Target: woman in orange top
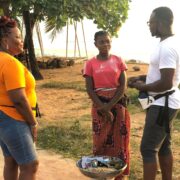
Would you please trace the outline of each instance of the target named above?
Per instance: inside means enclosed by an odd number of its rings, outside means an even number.
[[[34,144],[36,140],[37,136],[37,127],[38,123],[35,117],[35,112],[31,109],[36,106],[35,80],[32,75],[13,55],[17,55],[23,51],[23,43],[20,32],[15,21],[14,20],[4,16],[0,17],[0,18],[0,84],[0,143],[4,157],[5,166],[4,167],[4,179],[7,180],[11,179],[32,180],[36,180],[36,174],[38,166],[38,162],[37,155]],[[18,167],[20,172],[18,176],[18,174]]]

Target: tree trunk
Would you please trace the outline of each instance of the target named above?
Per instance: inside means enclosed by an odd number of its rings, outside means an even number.
[[[35,55],[34,46],[33,42],[32,33],[31,22],[30,15],[29,11],[23,11],[23,16],[26,32],[27,46],[29,54],[29,57],[31,69],[32,73],[36,80],[40,80],[44,78],[43,77],[40,72],[39,69]]]
[[[2,15],[10,16],[10,12],[9,8],[10,4],[10,0],[0,0],[0,9],[4,10],[3,11],[3,14]]]

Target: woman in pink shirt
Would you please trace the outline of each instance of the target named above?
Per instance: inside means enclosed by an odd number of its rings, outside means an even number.
[[[118,57],[109,53],[111,46],[111,38],[109,34],[105,31],[100,31],[95,33],[95,46],[99,49],[99,54],[86,62],[83,74],[86,80],[86,88],[89,95],[93,103],[92,109],[93,129],[93,151],[94,155],[104,155],[118,157],[122,159],[127,163],[127,167],[123,173],[115,178],[116,180],[127,179],[129,172],[129,144],[130,122],[130,118],[126,106],[124,94],[126,86],[126,73],[127,67],[120,57]]]

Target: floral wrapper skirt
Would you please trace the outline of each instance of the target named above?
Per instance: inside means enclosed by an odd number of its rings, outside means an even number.
[[[125,161],[127,163],[127,167],[123,173],[123,175],[129,175],[129,148],[130,126],[130,117],[128,112],[126,108],[119,101],[111,110],[113,117],[113,122],[107,121],[97,112],[96,104],[93,104],[92,111],[92,115],[93,119],[92,123],[93,129],[93,154],[96,155],[110,156],[114,157],[118,157]],[[110,100],[113,96],[115,92],[114,90],[110,91],[98,91],[97,94],[100,98],[108,100]],[[117,176],[115,180],[121,179],[121,178]]]

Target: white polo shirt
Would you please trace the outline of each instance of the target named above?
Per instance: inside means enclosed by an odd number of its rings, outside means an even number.
[[[180,91],[178,87],[180,82],[180,50],[179,43],[176,37],[174,36],[172,36],[160,42],[151,56],[150,61],[150,63],[146,80],[146,84],[149,84],[159,80],[161,78],[160,69],[168,68],[172,68],[175,69],[175,74],[173,80],[173,88],[170,90],[175,89],[175,92],[171,95],[169,97],[169,107],[175,109],[179,109],[180,107]],[[164,106],[165,102],[165,97],[163,97],[158,99],[152,104],[155,105]],[[163,92],[157,93],[153,92],[149,92],[149,94],[154,96],[154,95],[162,93],[165,93]]]

